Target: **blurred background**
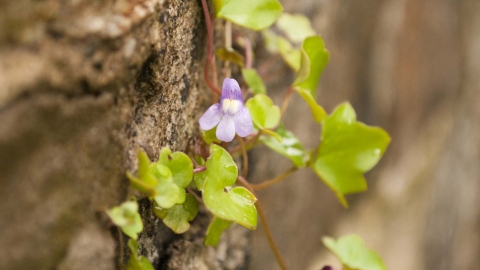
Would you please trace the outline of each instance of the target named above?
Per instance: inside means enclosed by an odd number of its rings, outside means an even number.
[[[347,100],[351,102],[357,113],[359,121],[386,129],[392,137],[392,141],[384,157],[374,169],[366,175],[369,187],[368,192],[347,196],[351,209],[343,209],[332,192],[311,171],[303,170],[295,173],[281,183],[259,193],[279,247],[291,269],[319,269],[327,263],[340,269],[338,263],[320,242],[323,235],[338,237],[353,233],[360,235],[366,241],[366,246],[377,251],[390,270],[449,270],[453,269],[480,270],[480,0],[282,0],[286,12],[304,14],[310,18],[314,28],[324,39],[332,57],[322,76],[318,91],[317,101],[329,112],[338,104]],[[285,120],[287,126],[312,148],[320,135],[320,129],[316,128],[307,106],[297,95],[291,101]],[[252,177],[263,175],[265,179],[251,179],[260,182],[275,176],[289,168],[289,162],[265,147],[254,152]],[[255,231],[250,269],[279,269],[261,229]],[[287,85],[295,79],[281,59],[272,66],[267,83],[267,91],[275,93],[275,104],[281,104]],[[267,57],[260,48],[257,53],[259,63]]]
[[[206,32],[200,0],[0,0],[0,270],[115,269],[118,255],[117,233],[102,216],[103,211],[123,202],[131,192],[125,171],[135,171],[137,148],[145,148],[153,159],[163,146],[182,151],[190,137],[198,133],[198,118],[210,102],[210,94],[203,80]],[[300,170],[273,187],[258,192],[279,247],[290,269],[320,270],[326,263],[340,270],[338,262],[321,243],[322,236],[338,237],[354,233],[360,235],[369,247],[382,256],[389,270],[480,270],[480,0],[280,0],[286,12],[304,14],[310,18],[314,28],[324,39],[331,56],[318,87],[317,100],[329,113],[341,102],[350,101],[356,111],[359,121],[387,129],[392,139],[390,146],[378,165],[366,175],[369,191],[347,197],[351,209],[344,209],[333,193],[309,170]],[[253,234],[253,245],[249,246],[246,228],[233,227],[216,250],[203,246],[203,237],[210,218],[205,211],[194,221],[188,234],[175,235],[151,214],[150,204],[144,198],[140,206],[146,229],[139,239],[141,252],[159,269],[239,269],[274,270],[279,268],[260,227]],[[293,94],[285,119],[285,126],[292,131],[310,148],[315,148],[321,131],[301,98]],[[290,161],[264,147],[252,151],[249,181],[260,182],[278,175],[290,167]],[[278,106],[282,102],[286,89],[296,78],[279,57],[263,70],[268,91]],[[259,35],[253,35],[257,68],[270,59]]]

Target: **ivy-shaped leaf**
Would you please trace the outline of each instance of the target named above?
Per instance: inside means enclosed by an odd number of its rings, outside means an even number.
[[[282,5],[276,0],[244,0],[240,1],[236,0],[223,0],[223,4],[221,10],[217,13],[217,17],[226,19],[241,26],[258,31],[267,28],[272,25],[281,13],[282,13],[283,9]]]
[[[283,59],[296,73],[300,70],[301,64],[302,55],[301,50],[293,48],[290,42],[284,38],[282,37],[277,37],[276,42],[277,40],[277,44],[278,50]]]
[[[186,154],[179,152],[172,153],[169,148],[163,148],[158,162],[150,163],[148,157],[145,152],[139,150],[138,159],[138,171],[136,177],[127,171],[127,176],[134,188],[148,195],[150,199],[154,199],[162,208],[169,208],[176,204],[181,204],[184,202],[186,193],[184,188],[187,187],[193,178],[193,165],[190,159]]]
[[[238,174],[238,169],[229,152],[217,145],[212,144],[210,148],[211,155],[207,161],[206,166],[206,180],[204,184],[203,197],[205,205],[214,215],[222,219],[235,222],[250,229],[255,229],[257,225],[257,211],[255,207],[256,197],[244,187],[231,187],[236,181]]]
[[[242,75],[244,78],[247,84],[252,90],[254,94],[266,94],[266,88],[261,77],[260,77],[255,69],[242,69]]]
[[[347,269],[366,270],[388,270],[379,255],[372,250],[366,248],[363,240],[359,236],[355,235],[349,235],[340,238],[336,241],[330,237],[323,237],[322,240],[323,244],[338,258]]]
[[[322,38],[318,36],[314,36],[306,39],[303,43],[302,48],[300,72],[294,83],[294,87],[300,95],[308,104],[316,121],[320,123],[326,115],[325,111],[316,101],[316,89],[321,75],[325,67],[329,60],[329,52],[325,49],[325,44]]]
[[[214,8],[214,13],[217,14],[219,12],[223,5],[223,1],[221,0],[212,0],[212,1]]]
[[[192,221],[196,216],[198,212],[198,203],[195,197],[191,194],[186,194],[185,202],[180,205],[175,205],[169,209],[165,209],[161,208],[158,204],[154,204],[154,214],[161,219],[162,219],[164,224],[178,234],[186,232],[190,227],[189,221]]]
[[[308,154],[301,143],[298,139],[294,134],[287,130],[282,125],[276,129],[276,133],[282,137],[280,142],[273,137],[269,136],[260,136],[260,141],[273,150],[288,158],[293,162],[295,166],[300,168],[305,167],[308,159]]]
[[[316,102],[314,98],[309,91],[303,89],[297,88],[296,91],[305,101],[309,106],[311,110],[312,115],[315,121],[319,123],[323,120],[326,115],[327,115],[324,109]]]
[[[241,67],[244,67],[244,57],[239,53],[233,49],[231,48],[219,48],[217,49],[216,49],[215,53],[219,60],[225,61],[229,61],[234,63]]]
[[[105,211],[115,225],[119,226],[124,233],[131,238],[136,240],[139,234],[143,229],[143,225],[141,217],[138,211],[138,205],[136,201],[130,201],[122,203],[120,206],[113,207],[112,209]]]
[[[130,251],[130,259],[126,267],[127,270],[154,270],[154,268],[150,262],[144,257],[138,255],[138,243],[134,239],[130,239],[128,242],[128,246]]]
[[[150,161],[147,155],[143,150],[139,150],[138,155],[138,167],[137,176],[132,175],[130,172],[127,172],[127,176],[133,188],[150,196],[155,196],[155,188],[158,184],[158,180],[148,173],[150,165]]]
[[[138,177],[142,179],[148,176],[148,169],[150,164],[150,160],[145,151],[139,150],[138,155]],[[158,183],[153,179],[145,179],[146,184],[150,186],[154,186]]]
[[[168,167],[164,165],[157,163],[152,163],[149,168],[149,173],[155,177],[158,181],[153,198],[157,204],[164,208],[169,208],[176,204],[180,204],[184,202],[186,193],[184,189],[179,187],[174,181],[173,178],[172,173]]]
[[[343,103],[335,109],[331,115],[326,117],[323,121],[322,136],[322,142],[318,154],[312,166],[317,175],[334,191],[342,204],[346,207],[349,207],[344,197],[345,194],[361,192],[367,189],[366,181],[363,174],[375,166],[384,153],[390,141],[389,134],[379,127],[371,127],[356,121],[356,115],[352,106],[348,103]]]
[[[329,60],[329,51],[325,48],[325,44],[323,40],[320,36],[314,36],[305,39],[302,46],[302,50],[307,54],[302,54],[302,64],[306,64],[309,65],[309,76],[305,77],[301,80],[296,80],[294,84],[296,87],[310,91],[313,97],[315,97],[316,88],[318,84],[321,75],[323,71]],[[308,58],[308,62],[306,59],[303,58]]]
[[[310,74],[310,70],[311,66],[310,63],[310,59],[308,56],[308,55],[305,50],[301,50],[300,53],[300,62],[301,64],[298,71],[297,70],[297,75],[296,80],[295,80],[293,85],[296,86],[294,85],[298,82],[302,82],[308,78]]]
[[[217,217],[214,217],[211,222],[208,228],[205,239],[204,244],[208,246],[217,246],[223,232],[224,231],[229,228],[232,223],[231,221],[224,220]]]
[[[308,37],[316,35],[315,31],[312,27],[309,19],[305,16],[301,14],[294,14],[282,13],[278,19],[276,23],[277,27],[293,42],[300,43],[304,41]]]
[[[159,163],[168,167],[171,171],[173,180],[180,188],[184,189],[189,185],[193,178],[193,164],[189,156],[182,152],[173,152],[169,148],[165,147],[161,151],[159,159]]]
[[[246,106],[249,110],[254,124],[257,127],[261,129],[271,129],[277,126],[279,123],[281,115],[279,107],[273,104],[273,102],[268,96],[261,94],[257,94],[252,98],[247,101]]]

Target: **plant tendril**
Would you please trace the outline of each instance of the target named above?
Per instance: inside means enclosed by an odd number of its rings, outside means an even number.
[[[250,184],[254,190],[261,190],[273,185],[281,181],[292,173],[298,170],[298,167],[293,167],[288,170],[280,175],[279,175],[276,177],[266,181],[259,184]]]
[[[201,166],[203,167],[196,168],[192,171],[195,173],[198,173],[206,170],[206,166]]]
[[[243,138],[237,135],[237,139],[239,143],[240,148],[242,152],[243,162],[242,175],[245,179],[247,177],[248,171],[248,156],[246,150],[245,144]]]
[[[281,109],[281,115],[283,116],[289,104],[289,102],[291,95],[293,91],[293,87],[291,86],[287,91],[284,98]]]
[[[221,95],[221,91],[211,81],[208,74],[209,74],[209,69],[212,62],[214,49],[213,46],[213,29],[209,11],[208,6],[206,0],[202,0],[202,5],[204,13],[207,29],[207,57],[204,69],[204,77],[206,82],[209,87],[214,93],[214,95]]]
[[[262,226],[264,230],[271,249],[273,252],[279,265],[282,270],[286,270],[288,269],[277,245],[273,237],[273,235],[269,226],[265,213],[261,204],[259,200],[257,200],[255,204],[257,208],[263,226]],[[238,179],[241,185],[248,189],[256,197],[258,197],[255,192],[251,185],[246,179],[241,176],[238,176],[237,180]]]

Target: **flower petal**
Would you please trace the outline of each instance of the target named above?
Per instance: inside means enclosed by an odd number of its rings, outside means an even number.
[[[225,114],[221,120],[218,126],[216,131],[216,135],[218,139],[225,142],[229,142],[232,141],[235,135],[235,127],[233,119],[233,117],[227,114]]]
[[[204,130],[209,130],[215,127],[220,121],[223,115],[222,106],[218,103],[213,105],[203,114],[199,120],[200,127]]]
[[[225,78],[223,82],[221,99],[222,101],[227,98],[228,99],[240,101],[241,101],[243,105],[243,101],[241,89],[238,83],[235,79],[229,78]]]
[[[245,137],[251,134],[253,130],[253,125],[251,117],[248,109],[244,106],[242,106],[242,108],[235,114],[234,119],[235,129],[237,134],[242,137]]]

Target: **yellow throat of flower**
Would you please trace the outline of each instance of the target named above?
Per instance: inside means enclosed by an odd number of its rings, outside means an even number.
[[[224,113],[227,113],[233,115],[237,113],[240,109],[241,107],[241,102],[233,99],[224,99],[222,105],[222,109]]]

